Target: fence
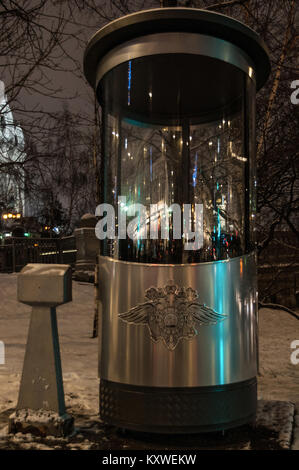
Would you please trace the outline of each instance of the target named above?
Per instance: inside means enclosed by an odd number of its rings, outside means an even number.
[[[76,251],[75,238],[72,236],[59,239],[51,238],[44,239],[40,238],[36,239],[32,238],[19,238],[13,237],[5,239],[3,244],[0,245],[0,272],[19,272],[27,263],[39,263],[62,264],[67,264],[74,265],[76,261]]]
[[[258,269],[259,299],[264,302],[276,303],[284,305],[290,308],[295,308],[299,306],[299,282],[298,241],[295,234],[289,231],[276,231],[274,238],[269,244],[267,248],[263,250],[259,257]]]

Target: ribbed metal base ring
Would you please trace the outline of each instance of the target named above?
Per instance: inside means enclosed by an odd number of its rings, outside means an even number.
[[[235,427],[251,422],[255,419],[257,400],[257,390],[256,377],[249,380],[228,385],[205,387],[168,388],[135,386],[107,381],[102,379],[100,385],[100,416],[105,423],[126,429],[144,432],[165,433],[191,433],[217,431]]]

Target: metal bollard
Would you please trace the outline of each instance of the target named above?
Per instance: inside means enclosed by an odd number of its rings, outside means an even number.
[[[72,272],[69,265],[40,264],[27,264],[18,275],[17,294],[19,301],[32,306],[32,311],[18,401],[16,411],[9,417],[9,432],[14,433],[18,432],[35,434],[44,436],[48,435],[65,436],[73,431],[74,421],[72,417],[66,413],[64,395],[59,343],[56,314],[56,306],[72,301]]]

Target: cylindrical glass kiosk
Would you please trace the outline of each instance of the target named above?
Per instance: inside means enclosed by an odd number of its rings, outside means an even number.
[[[254,245],[255,189],[255,93],[266,81],[270,69],[268,53],[256,33],[241,23],[219,14],[188,8],[168,8],[140,12],[115,20],[97,32],[88,45],[85,56],[85,76],[95,89],[102,108],[102,151],[101,184],[102,205],[98,234],[102,238],[99,260],[99,278],[102,307],[102,326],[100,342],[100,414],[105,422],[133,430],[176,433],[227,429],[253,420],[256,412],[257,337],[256,268]]]

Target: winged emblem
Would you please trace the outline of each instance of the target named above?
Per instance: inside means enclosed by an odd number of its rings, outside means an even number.
[[[213,325],[226,319],[227,315],[218,313],[212,309],[203,304],[199,303],[197,291],[191,288],[179,287],[170,281],[162,288],[151,287],[145,291],[145,302],[132,308],[128,312],[120,313],[118,315],[121,320],[128,323],[147,325],[152,341],[156,342],[162,340],[167,348],[171,351],[175,349],[180,340],[185,339],[191,339],[198,334],[198,330],[199,326]]]

